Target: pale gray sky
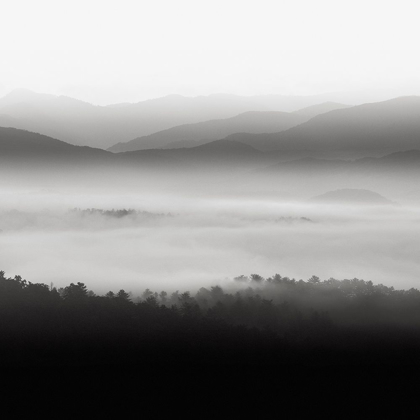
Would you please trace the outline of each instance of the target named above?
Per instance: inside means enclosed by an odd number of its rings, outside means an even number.
[[[15,0],[2,5],[0,20],[0,96],[17,87],[55,94],[63,94],[98,104],[132,102],[175,93],[192,96],[223,92],[246,95],[276,93],[305,95],[332,91],[370,89],[391,89],[406,94],[410,92],[420,94],[420,27],[419,23],[420,7],[416,1],[359,0],[346,2],[334,0],[254,1],[184,1],[127,1],[85,0],[81,1]]]

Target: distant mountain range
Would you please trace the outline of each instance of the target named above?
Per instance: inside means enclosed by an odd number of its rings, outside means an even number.
[[[149,135],[172,127],[217,119],[230,118],[249,111],[274,111],[289,112],[324,102],[329,99],[322,95],[307,97],[272,95],[245,97],[230,95],[216,95],[192,97],[173,95],[131,104],[118,104],[111,106],[95,106],[88,103],[67,97],[35,93],[29,90],[19,89],[12,92],[0,99],[0,121],[0,125],[38,132],[77,145],[83,145],[107,149],[119,142],[126,142],[136,138]]]
[[[309,157],[287,161],[281,161],[281,154],[270,152],[264,152],[242,143],[224,139],[215,141],[191,148],[177,149],[157,149],[120,153],[113,153],[99,149],[72,145],[49,137],[23,130],[0,127],[0,160],[1,164],[16,165],[22,162],[41,163],[45,165],[52,163],[100,163],[106,165],[114,164],[121,165],[156,167],[179,166],[180,168],[195,167],[202,168],[204,164],[215,169],[219,166],[241,166],[248,171],[258,168],[261,173],[303,172],[310,171],[313,175],[319,172],[330,173],[351,171],[360,172],[384,168],[403,170],[420,169],[420,150],[403,151],[390,154],[379,158],[367,157],[355,160],[323,159]]]
[[[263,151],[274,151],[290,158],[295,158],[309,156],[335,158],[356,158],[366,156],[380,156],[384,154],[403,150],[420,149],[420,96],[398,98],[383,102],[366,104],[342,109],[337,109],[317,116],[306,122],[281,133],[267,134],[247,134],[241,133],[228,136],[227,139],[244,143]]]
[[[146,136],[140,137],[125,143],[118,143],[107,150],[114,152],[120,152],[158,148],[183,148],[194,147],[215,140],[222,139],[234,133],[275,133],[284,131],[307,121],[317,115],[336,109],[343,109],[350,106],[331,102],[321,104],[312,106],[290,113],[285,112],[255,111],[249,111],[227,119],[212,120],[193,124],[189,124],[178,126]]]
[[[420,200],[420,189],[418,185],[420,174],[420,150],[401,151],[380,157],[366,157],[354,160],[326,159],[308,157],[286,161],[283,152],[262,151],[242,143],[224,139],[191,148],[171,149],[154,149],[120,153],[114,153],[100,149],[73,145],[39,134],[17,129],[0,127],[0,185],[33,186],[53,185],[56,189],[63,185],[92,185],[122,188],[141,185],[152,190],[158,185],[171,191],[191,188],[196,192],[209,190],[229,193],[248,194],[281,191],[281,196],[300,200],[326,191],[347,188],[370,189],[401,200]]]
[[[382,102],[370,103],[351,107],[334,102],[323,102],[327,95],[308,97],[291,97],[275,95],[244,97],[229,95],[216,95],[188,98],[177,95],[131,104],[120,104],[112,106],[96,106],[67,97],[39,94],[24,90],[16,90],[0,99],[0,126],[19,128],[56,138],[71,144],[103,148],[115,152],[139,150],[154,148],[177,148],[194,147],[221,138],[249,145],[257,150],[275,152],[280,160],[295,159],[309,156],[323,158],[353,159],[368,156],[379,156],[402,150],[420,149],[420,96],[402,97]]]
[[[118,143],[107,150],[114,152],[121,152],[150,149],[163,148],[176,148],[193,147],[226,137],[231,134],[240,132],[255,133],[270,133],[283,131],[306,121],[307,117],[291,113],[281,112],[274,112],[250,111],[227,119],[212,120],[193,124],[189,124],[178,126],[146,136],[140,137],[125,143]]]
[[[154,149],[114,154],[105,150],[83,146],[77,146],[40,134],[18,129],[0,127],[0,164],[4,167],[19,169],[38,166],[46,169],[51,166],[64,166],[85,167],[101,165],[111,168],[120,167],[120,168],[129,167],[139,169],[163,169],[178,168],[183,169],[194,168],[201,169],[205,168],[216,169],[220,167],[232,168],[239,165],[245,168],[253,168],[275,162],[271,156],[241,143],[223,140],[216,141],[196,147],[187,149]]]

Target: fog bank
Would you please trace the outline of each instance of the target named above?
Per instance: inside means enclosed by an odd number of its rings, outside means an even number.
[[[288,202],[273,198],[226,198],[220,197],[194,198],[186,196],[134,194],[92,195],[35,191],[14,195],[14,200],[8,200],[7,191],[3,191],[3,202],[0,212],[0,241],[1,269],[11,276],[19,274],[33,282],[53,283],[58,288],[73,282],[83,282],[95,292],[100,293],[123,288],[137,296],[146,288],[154,290],[195,290],[210,284],[223,284],[227,278],[254,273],[267,277],[276,273],[296,279],[308,279],[314,274],[324,279],[332,277],[339,279],[355,277],[399,288],[419,287],[420,218],[417,207],[399,206],[359,206],[315,204],[307,201]],[[117,209],[134,209],[133,213],[117,216]],[[73,211],[74,208],[88,209],[95,208],[103,211]]]

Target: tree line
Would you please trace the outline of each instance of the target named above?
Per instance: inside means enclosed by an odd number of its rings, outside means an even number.
[[[420,291],[416,289],[402,290],[358,279],[335,280],[321,280],[316,275],[305,281],[292,279],[278,274],[265,278],[257,274],[237,276],[231,284],[223,288],[217,285],[200,289],[196,292],[155,292],[148,289],[137,299],[124,290],[97,295],[80,282],[59,289],[40,283],[32,283],[19,276],[8,277],[0,270],[0,364],[34,365],[139,364],[147,360],[151,363],[179,363],[183,361],[193,364],[223,363],[238,364],[266,364],[373,363],[405,363],[418,364],[417,355],[420,348]]]

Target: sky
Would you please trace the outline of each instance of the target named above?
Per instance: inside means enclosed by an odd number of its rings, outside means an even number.
[[[17,88],[25,88],[41,92],[70,96],[100,105],[122,102],[134,102],[171,94],[192,96],[216,93],[229,93],[241,95],[274,94],[310,95],[319,93],[373,89],[391,89],[402,94],[420,94],[420,28],[418,21],[420,6],[416,1],[382,1],[370,0],[346,2],[325,0],[259,1],[196,1],[183,0],[173,1],[85,0],[81,1],[15,0],[2,5],[0,20],[0,97]]]

